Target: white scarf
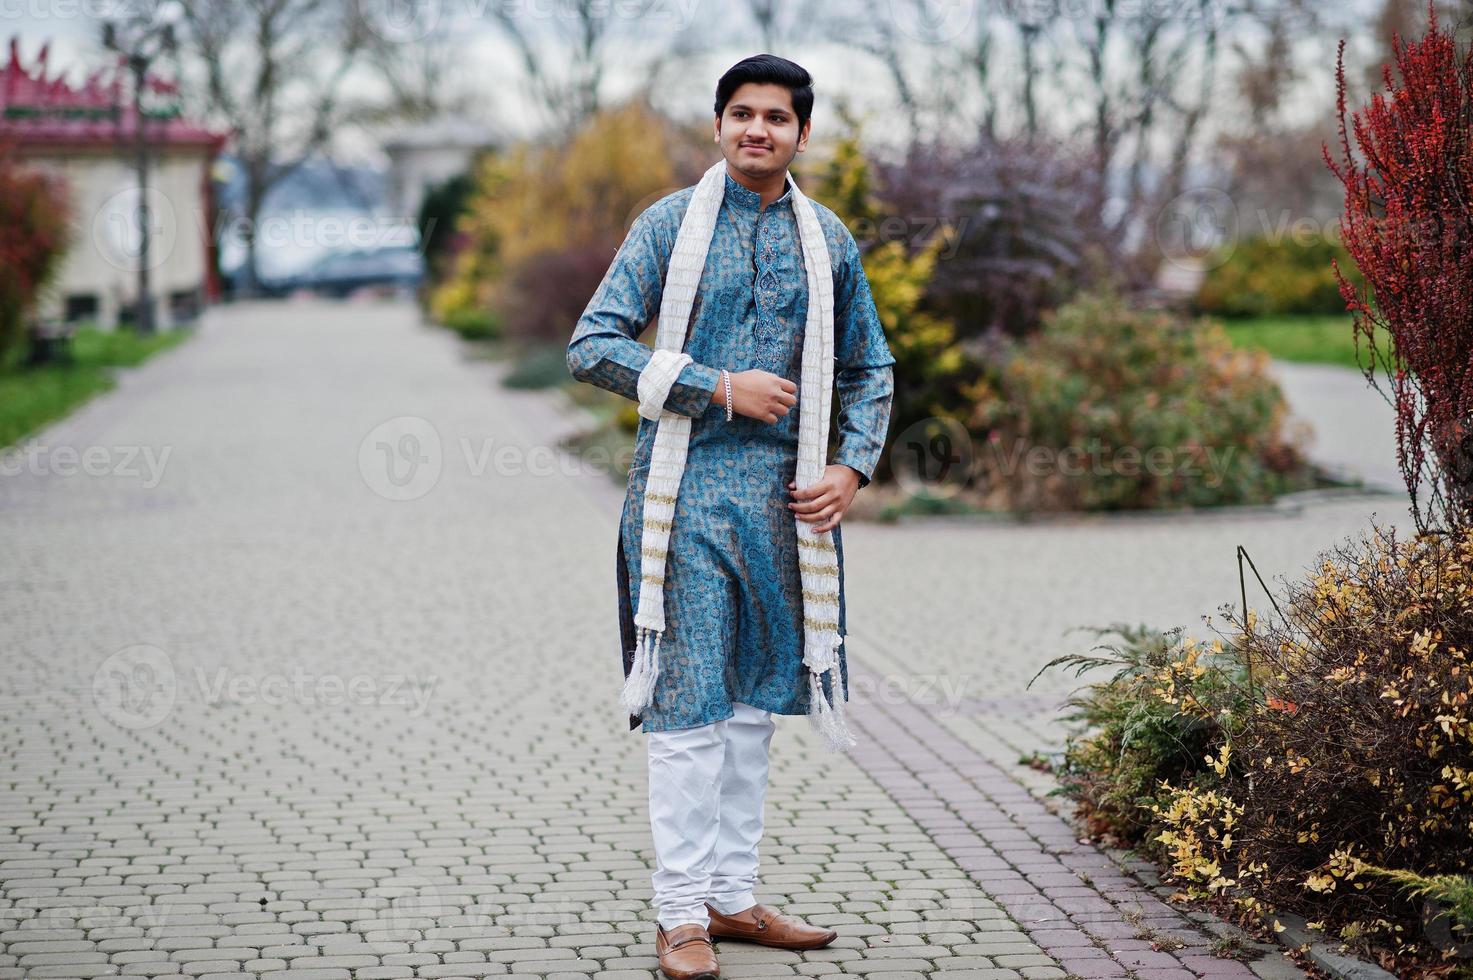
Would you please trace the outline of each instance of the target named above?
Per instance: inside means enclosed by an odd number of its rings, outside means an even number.
[[[696,186],[678,233],[665,278],[654,354],[639,378],[640,415],[657,422],[643,510],[640,600],[635,618],[639,638],[633,665],[621,694],[621,702],[634,715],[651,704],[658,673],[660,640],[665,627],[663,583],[676,500],[687,457],[691,418],[662,408],[672,385],[690,356],[683,352],[690,315],[725,190],[726,160],[714,163]],[[834,374],[834,309],[831,265],[823,232],[814,208],[788,174],[808,281],[807,314],[802,352],[796,487],[804,489],[821,478],[825,470]],[[803,663],[809,668],[810,726],[826,736],[829,749],[838,751],[858,744],[845,723],[838,651],[843,638],[838,635],[839,568],[831,531],[819,532],[795,514],[803,607]],[[829,673],[833,700],[824,697],[823,673]]]

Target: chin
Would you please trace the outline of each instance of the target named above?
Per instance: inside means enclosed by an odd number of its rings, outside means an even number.
[[[727,156],[733,167],[748,175],[755,177],[767,176],[784,171],[787,165],[776,152],[771,152],[754,157],[749,155],[739,147],[735,150],[735,156]]]

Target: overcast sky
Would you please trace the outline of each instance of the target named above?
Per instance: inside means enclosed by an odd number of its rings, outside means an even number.
[[[463,45],[462,75],[479,97],[484,92],[482,119],[520,136],[532,132],[538,121],[517,96],[517,57],[484,12],[491,0],[421,0],[418,7],[401,8],[438,18],[440,28],[450,27]],[[105,53],[96,39],[100,29],[95,14],[135,0],[0,0],[0,36],[20,36],[23,59],[31,63],[44,42],[51,41],[50,67],[77,81],[89,69],[105,62]],[[888,77],[876,61],[836,45],[807,43],[782,48],[777,52],[806,66],[816,77],[819,101],[815,118],[815,138],[824,137],[825,111],[836,94],[845,93],[862,109],[872,110],[865,135],[879,144],[904,134],[895,115],[884,111],[895,103]],[[679,75],[671,75],[664,108],[692,118],[708,118],[716,77],[734,62],[761,49],[756,29],[743,31],[731,4],[712,0],[666,0],[665,14],[651,32],[663,36],[671,24],[717,16],[733,22],[722,30],[732,40],[691,61]],[[1293,110],[1303,118],[1333,104],[1334,35],[1304,39],[1297,55],[1306,72],[1293,101]],[[961,18],[942,24],[960,38],[975,30],[975,20],[987,7],[983,0],[951,0],[940,7]],[[605,89],[607,99],[616,100],[642,81],[638,74],[641,58],[611,65]],[[340,155],[356,162],[383,163],[375,137],[360,135],[339,142]],[[1004,79],[1014,75],[1015,45],[1002,44],[995,52],[994,75]],[[1341,17],[1364,16],[1376,6],[1376,0],[1326,1]],[[409,21],[387,27],[403,31],[409,44],[426,22]],[[1232,58],[1225,45],[1219,80],[1230,79]],[[918,45],[913,58],[934,57],[934,52]],[[1077,106],[1044,107],[1049,112],[1069,113]],[[555,0],[515,0],[524,4],[551,4]],[[361,3],[385,3],[397,0],[356,0]],[[897,0],[876,0],[877,9]],[[1242,39],[1252,51],[1253,37]]]

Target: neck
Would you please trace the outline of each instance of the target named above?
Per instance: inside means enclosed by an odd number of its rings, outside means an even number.
[[[760,195],[762,209],[782,196],[785,190],[787,177],[787,169],[765,178],[753,178],[734,169],[728,161],[727,173],[740,184]]]

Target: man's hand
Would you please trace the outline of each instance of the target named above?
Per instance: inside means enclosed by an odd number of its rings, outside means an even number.
[[[785,416],[797,400],[797,385],[783,377],[760,369],[730,373],[732,389],[732,409],[734,413],[772,423]],[[719,382],[712,399],[716,404],[725,405],[724,385]]]
[[[859,472],[844,464],[831,464],[826,466],[823,476],[816,482],[801,490],[795,489],[796,480],[787,484],[795,500],[787,506],[798,515],[798,519],[816,523],[813,530],[819,533],[826,532],[837,526],[850,505],[859,485]]]

